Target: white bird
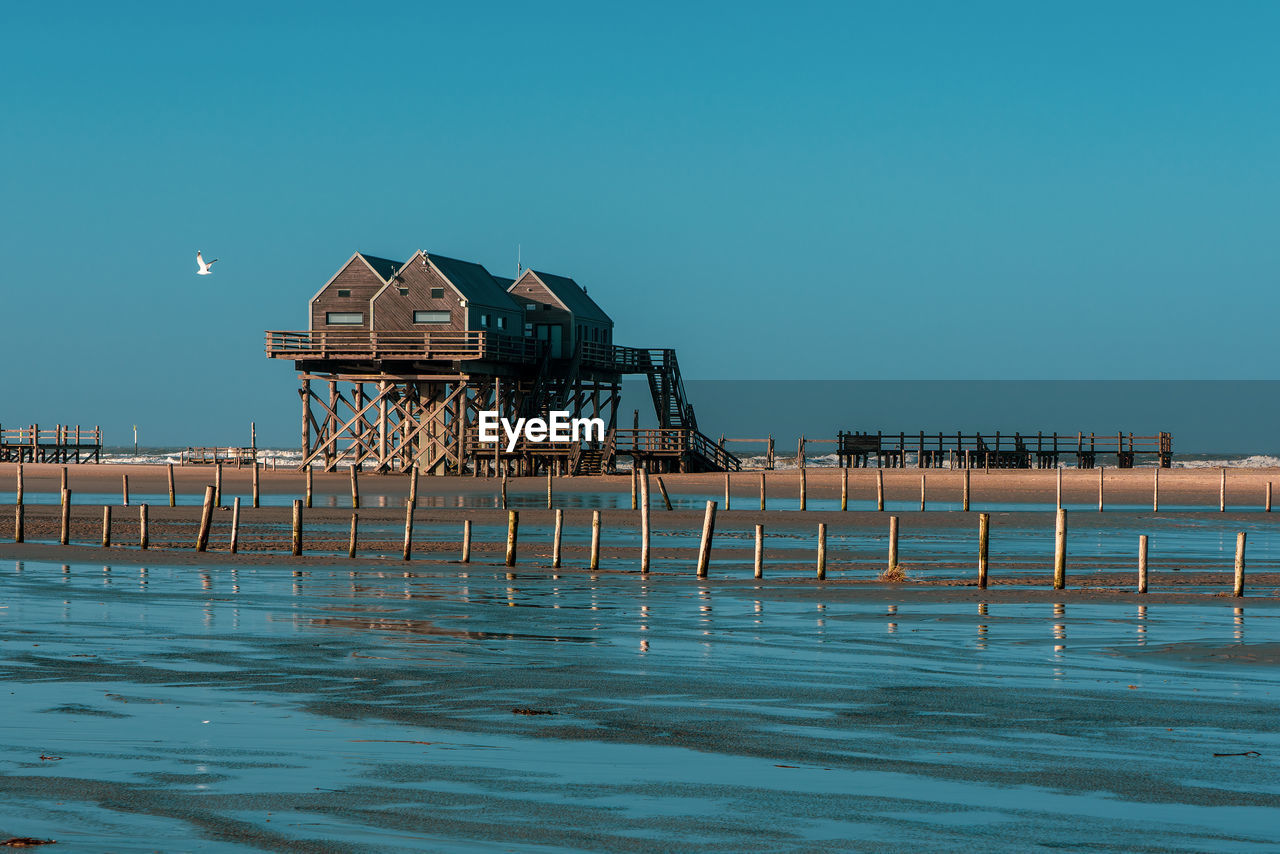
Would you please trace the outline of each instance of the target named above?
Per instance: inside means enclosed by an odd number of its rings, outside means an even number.
[[[199,268],[196,275],[210,275],[212,272],[211,267],[219,259],[214,259],[206,263],[203,258],[201,253],[198,249],[196,259]]]

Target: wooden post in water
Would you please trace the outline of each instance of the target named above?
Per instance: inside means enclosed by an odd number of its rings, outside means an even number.
[[[841,511],[847,511],[848,499],[848,466],[841,468],[841,492],[840,507]]]
[[[633,457],[631,472],[631,510],[637,510],[637,486],[638,476],[637,463]]]
[[[292,546],[291,553],[295,556],[302,556],[303,534],[302,528],[303,522],[303,503],[299,498],[292,501]]]
[[[799,495],[799,509],[804,512],[807,508],[807,483],[806,468],[800,468]]]
[[[16,495],[15,502],[17,506],[22,506],[24,502],[24,474],[23,465],[20,461],[17,465],[16,480]]]
[[[1104,466],[1099,466],[1098,489],[1098,512],[1104,512]]]
[[[1237,598],[1243,597],[1244,591],[1246,532],[1242,531],[1237,534],[1236,552],[1235,557],[1233,596]]]
[[[1139,536],[1138,565],[1138,582],[1137,593],[1142,594],[1147,593],[1148,587],[1148,536],[1144,534]]]
[[[818,528],[816,579],[820,581],[825,580],[826,576],[826,523],[819,523]]]
[[[754,577],[758,579],[763,577],[763,524],[756,524],[754,527],[755,538],[754,559]]]
[[[238,552],[241,499],[238,496],[233,499],[230,542],[230,551],[233,555]]]
[[[1227,472],[1225,467],[1221,467],[1220,489],[1219,494],[1219,512],[1225,512],[1226,502],[1226,478]]]
[[[174,476],[174,468],[172,462],[167,465],[167,479],[169,506],[176,507],[176,492]],[[254,506],[257,507],[256,498],[257,470],[255,465],[254,475],[255,495],[255,501]]]
[[[122,478],[122,506],[129,506],[129,494],[128,475],[123,473]]]
[[[24,516],[25,508],[23,504],[19,503],[15,507],[14,543],[23,543],[25,538],[24,523]]]
[[[1266,512],[1272,512],[1272,482],[1268,482],[1265,489],[1264,510]]]
[[[1067,513],[1064,509],[1058,509],[1056,516],[1055,540],[1054,575],[1053,589],[1065,589],[1066,581],[1066,547]]]
[[[805,439],[803,435],[798,439],[797,454],[797,466],[802,470],[806,467],[805,458]]]
[[[920,511],[926,511],[926,474],[921,474],[920,489]]]
[[[663,480],[660,476],[656,476],[656,480],[660,494],[663,500],[664,504],[666,510],[671,511],[673,507]]]
[[[407,561],[411,559],[414,508],[412,503],[406,499],[405,506],[406,511],[405,516],[402,552],[402,560]]]
[[[707,578],[717,504],[709,499],[706,504],[706,508],[697,560],[697,578]]]
[[[504,470],[501,477],[500,487],[501,509],[508,509],[507,478],[507,472]]]
[[[409,501],[412,507],[416,508],[418,493],[418,483],[419,479],[418,468],[416,463],[410,467],[409,475],[410,479],[409,486]],[[478,469],[478,465],[475,467]]]
[[[989,547],[990,513],[979,513],[979,538],[978,561],[978,589],[986,589],[988,583]]]
[[[597,570],[599,566],[599,556],[601,525],[600,510],[593,510],[592,519],[592,527],[589,568],[593,571]]]
[[[149,547],[149,535],[148,504],[143,504],[139,506],[139,516],[140,520],[139,533],[139,548],[146,551]]]
[[[515,567],[517,556],[518,524],[518,512],[513,510],[508,510],[508,526],[505,563],[507,567]]]
[[[548,465],[546,487],[547,505],[547,509],[552,509],[553,505],[553,476],[551,467]]]
[[[60,545],[69,545],[70,510],[71,498],[71,490],[63,488],[61,492],[61,522]]]
[[[60,491],[64,491],[69,488],[68,473],[68,468],[62,465],[60,473]]]
[[[766,510],[766,477],[764,471],[761,471],[759,477],[759,485],[760,511],[763,512]]]
[[[1159,473],[1160,469],[1158,465],[1153,470],[1153,512],[1159,512]]]
[[[563,509],[557,508],[555,511],[555,519],[553,541],[553,553],[552,568],[560,568],[561,564],[561,549],[563,525]]]
[[[730,474],[726,471],[724,475],[724,507],[726,511],[730,509],[731,501]]]
[[[877,511],[884,511],[884,483],[882,470],[877,469],[876,477],[877,499]]]
[[[356,555],[358,540],[358,513],[353,513],[351,517],[348,548],[348,557],[354,559]]]
[[[899,522],[899,517],[895,516],[890,516],[888,562],[888,570],[892,572],[898,565]]]
[[[251,502],[253,508],[258,508],[260,505],[260,493],[259,474],[260,464],[255,460],[252,471]]]
[[[1058,467],[1056,470],[1056,506],[1058,510],[1062,509],[1062,468]]]
[[[313,468],[308,464],[304,471],[304,506],[309,509],[313,507]]]
[[[215,466],[215,489],[214,500],[215,506],[221,506],[222,488],[222,483],[223,467],[221,462],[217,462]],[[125,502],[127,505],[127,497]]]
[[[970,468],[966,465],[963,472],[963,483],[962,508],[964,512],[968,512],[970,508]]]
[[[110,532],[111,528],[111,510],[109,505],[104,505],[103,510],[102,536],[101,541],[101,548],[110,548],[111,540]]]
[[[471,558],[472,521],[468,518],[463,524],[461,556],[461,563],[469,563]]]
[[[358,481],[358,474],[356,464],[352,463],[349,468],[350,478],[350,486],[352,509],[360,509],[360,503]]]
[[[215,498],[215,487],[211,485],[206,487],[202,508],[196,546],[197,552],[205,552],[207,548]]]
[[[647,469],[638,476],[640,492],[640,500],[639,505],[641,520],[641,551],[640,568],[642,573],[648,573],[650,569],[650,503],[648,491],[648,474]]]

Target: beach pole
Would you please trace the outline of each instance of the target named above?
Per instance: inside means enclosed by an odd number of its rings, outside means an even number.
[[[820,581],[825,580],[826,576],[826,523],[818,523],[818,530],[817,557],[816,578]]]
[[[167,465],[167,479],[169,506],[176,507],[176,491],[174,477],[174,468],[172,462]],[[255,497],[254,506],[257,506],[256,492],[257,482],[257,468],[255,463],[254,477]]]
[[[706,508],[697,560],[697,578],[707,578],[717,505],[715,501],[709,500],[706,504]]]
[[[469,563],[471,558],[472,520],[468,519],[463,522],[462,546],[461,563]]]
[[[555,511],[555,518],[553,542],[553,553],[552,568],[560,568],[561,564],[561,549],[563,525],[563,509],[557,508]]]
[[[729,511],[731,504],[730,475],[726,470],[724,477],[724,509]]]
[[[304,471],[304,506],[307,508],[313,508],[313,469],[309,464]]]
[[[215,506],[221,506],[222,488],[222,483],[223,467],[221,462],[217,462],[215,468],[215,489],[214,500]],[[125,502],[127,505],[127,496]]]
[[[1265,491],[1264,508],[1264,512],[1272,512],[1272,482],[1267,482]]]
[[[348,558],[355,559],[358,542],[358,513],[353,513],[351,517],[348,547]]]
[[[800,470],[799,493],[799,509],[803,511],[807,510],[807,471],[803,466]]]
[[[139,506],[139,548],[146,551],[149,547],[149,531],[148,508],[148,504],[143,504]]]
[[[70,512],[71,496],[70,489],[63,489],[61,492],[61,520],[60,545],[69,545]]]
[[[129,496],[128,475],[124,474],[122,477],[122,506],[129,506]]]
[[[68,475],[68,470],[66,466],[62,466],[60,474],[60,491],[64,491],[69,488]]]
[[[302,530],[303,502],[296,498],[292,503],[292,547],[291,551],[293,556],[301,556],[302,552],[302,540],[303,534]]]
[[[501,477],[500,487],[501,509],[508,509],[508,502],[507,485],[508,481],[506,471],[504,470]]]
[[[211,524],[212,514],[215,498],[215,486],[209,485],[206,489],[202,507],[196,546],[197,552],[206,552]]]
[[[1098,512],[1104,512],[1104,466],[1099,466],[1098,489]]]
[[[16,481],[16,497],[15,502],[18,507],[24,504],[24,474],[23,465],[20,461],[17,465]]]
[[[409,500],[411,505],[416,509],[418,493],[418,468],[415,463],[410,469],[409,475],[410,479],[409,486]]]
[[[513,510],[508,510],[508,526],[505,563],[507,567],[514,567],[516,562],[517,554],[518,520],[518,512]]]
[[[1246,532],[1242,531],[1237,533],[1237,539],[1234,570],[1234,579],[1233,596],[1237,598],[1243,597],[1244,591],[1245,556],[1246,538]]]
[[[1062,468],[1058,467],[1056,470],[1057,473],[1056,478],[1056,508],[1061,511],[1062,507]]]
[[[106,548],[110,547],[111,512],[109,505],[104,505],[103,510],[102,536],[101,541],[101,547]]]
[[[260,504],[259,471],[259,463],[255,460],[253,465],[251,494],[252,507],[258,508]]]
[[[1142,594],[1147,593],[1148,587],[1148,536],[1144,534],[1139,536],[1138,567],[1138,584],[1137,593]]]
[[[648,488],[648,474],[647,469],[638,477],[640,492],[640,501],[639,505],[641,520],[641,572],[647,574],[650,569],[650,516]]]
[[[970,508],[970,469],[967,465],[963,471],[963,483],[962,508],[964,512],[968,512]]]
[[[589,569],[593,571],[597,570],[599,566],[599,558],[601,523],[600,510],[593,510],[592,519],[592,526]]]
[[[979,589],[986,589],[988,584],[990,513],[979,513],[978,585]]]
[[[755,538],[754,559],[754,577],[758,579],[763,577],[763,524],[756,524],[754,527]]]
[[[1056,515],[1055,539],[1054,576],[1053,589],[1065,589],[1066,579],[1066,546],[1067,514],[1065,510],[1059,509]]]
[[[920,511],[926,511],[926,475],[922,474],[921,476],[920,489]]]
[[[14,543],[23,543],[25,538],[24,523],[24,515],[25,509],[23,504],[17,504],[15,507]]]
[[[551,466],[548,466],[546,487],[547,505],[547,509],[552,509],[553,505],[553,478]]]
[[[841,468],[841,492],[840,507],[841,511],[847,511],[848,497],[848,466]]]
[[[230,552],[235,555],[238,551],[241,498],[237,496],[233,499],[230,542]]]
[[[360,505],[357,468],[355,463],[351,463],[349,468],[350,478],[350,485],[352,508],[359,509]]]
[[[892,571],[898,566],[899,522],[899,517],[891,515],[890,520],[889,535],[888,570]]]
[[[1159,474],[1160,468],[1157,466],[1153,471],[1153,512],[1159,512]]]
[[[1225,467],[1221,468],[1221,473],[1219,497],[1219,512],[1225,512],[1226,504],[1226,481],[1227,471]]]
[[[405,516],[404,530],[402,550],[402,559],[407,562],[411,559],[413,524],[413,504],[406,499],[405,506],[406,511]]]
[[[659,475],[656,479],[659,491],[664,503],[665,509],[671,511],[673,507],[663,480]]]
[[[764,471],[761,471],[759,475],[759,485],[760,511],[763,512],[766,510],[766,479]]]
[[[877,469],[876,488],[877,486],[877,511],[884,511],[884,483],[882,470]]]
[[[636,460],[633,457],[631,469],[631,510],[637,510],[637,488],[638,474]]]

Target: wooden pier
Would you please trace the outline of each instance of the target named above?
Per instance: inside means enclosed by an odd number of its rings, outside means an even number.
[[[101,427],[83,428],[79,425],[57,425],[51,428],[40,428],[38,424],[26,427],[11,429],[0,429],[0,462],[77,464],[82,463],[97,463],[101,461],[102,438]]]
[[[189,447],[180,453],[180,465],[215,465],[221,463],[240,467],[246,465],[252,465],[257,459],[257,449],[253,447]]]
[[[918,468],[1005,468],[1009,469],[1056,468],[1064,462],[1073,462],[1077,468],[1095,468],[1101,458],[1112,457],[1117,468],[1132,468],[1139,456],[1151,459],[1165,469],[1172,465],[1172,435],[1166,432],[1143,436],[1120,432],[1114,434],[1038,432],[1005,434],[955,433],[864,433],[840,431],[835,442],[841,467],[869,467],[873,460],[876,467],[905,468],[908,455],[914,455]]]

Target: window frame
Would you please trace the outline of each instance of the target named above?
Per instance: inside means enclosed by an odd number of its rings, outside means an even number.
[[[452,322],[452,313],[446,310],[423,309],[425,310],[414,310],[412,323],[425,325],[430,324],[447,324]],[[443,319],[420,319],[420,315],[426,315],[443,316]]]
[[[325,326],[363,326],[365,322],[363,312],[349,311],[325,311]],[[334,320],[335,317],[353,317],[358,319],[352,320]]]

